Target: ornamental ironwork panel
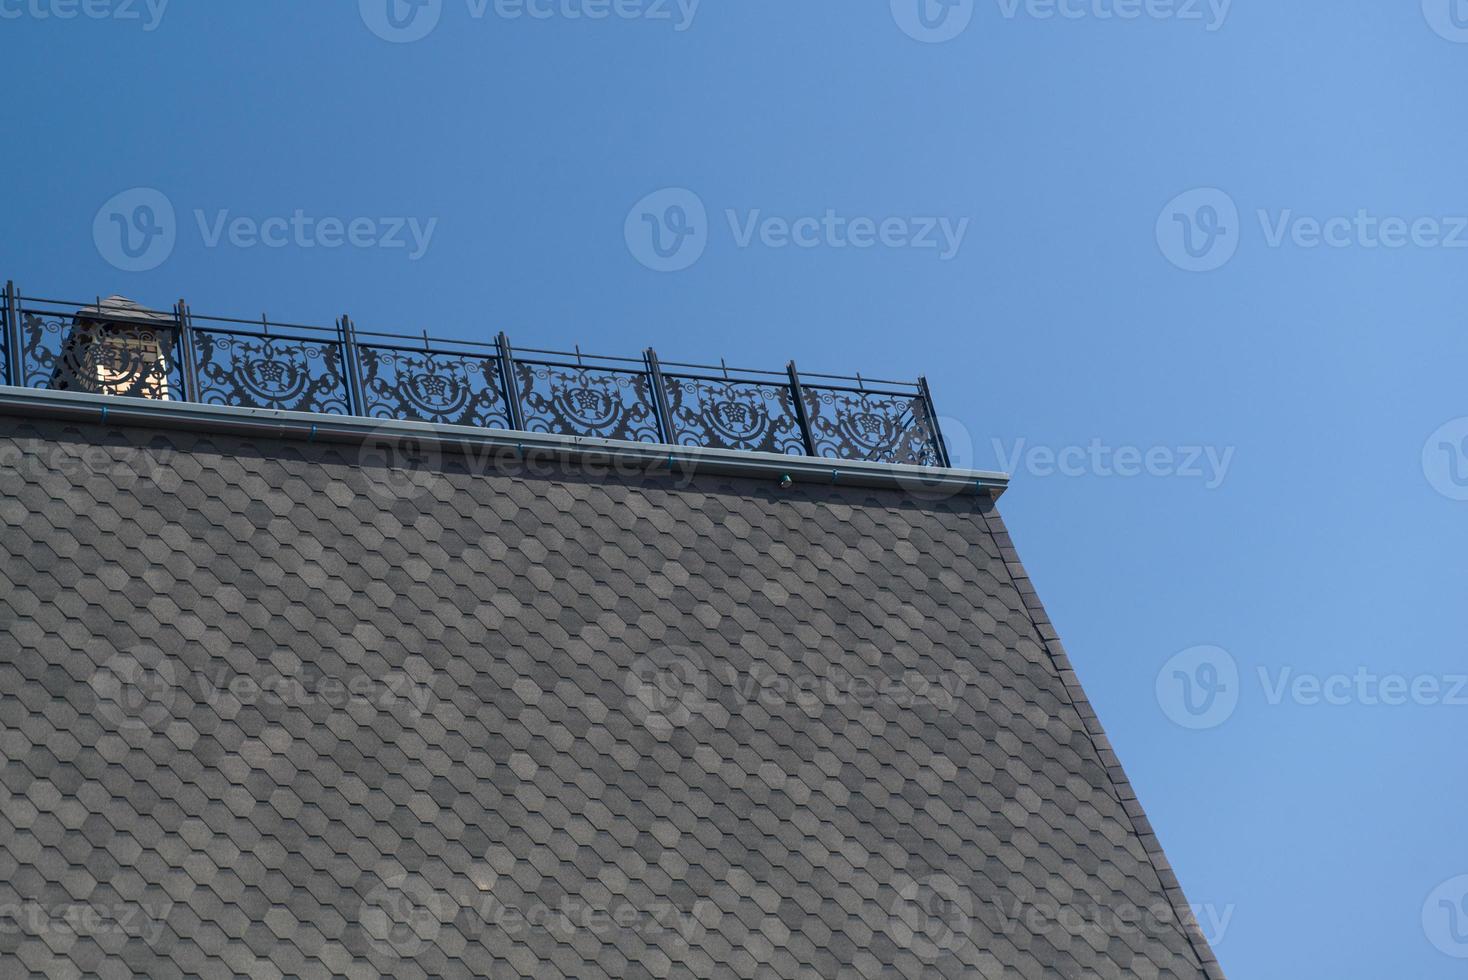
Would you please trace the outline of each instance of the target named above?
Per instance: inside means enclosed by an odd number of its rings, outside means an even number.
[[[366,414],[372,417],[506,429],[513,428],[502,390],[498,357],[361,345],[358,349]]]
[[[527,431],[655,443],[660,441],[658,422],[648,378],[643,373],[515,360],[514,373],[524,425]]]
[[[933,466],[941,465],[932,421],[921,396],[815,387],[803,386],[807,415],[817,456],[832,458]]]
[[[664,375],[664,380],[674,442],[687,446],[762,452],[790,455],[804,455],[805,447],[791,389],[788,385]]]
[[[195,328],[192,332],[200,400],[208,404],[345,415],[350,413],[348,390],[344,372],[341,346],[337,341],[257,335]]]
[[[169,324],[101,320],[63,314],[22,310],[19,317],[21,345],[20,360],[23,385],[31,387],[163,400],[183,398],[182,373],[177,356],[177,330]]]

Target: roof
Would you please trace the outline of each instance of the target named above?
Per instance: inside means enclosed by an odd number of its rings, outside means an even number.
[[[1178,885],[1020,564],[990,492],[931,494],[890,486],[774,482],[728,471],[618,469],[568,457],[543,467],[447,449],[419,469],[390,471],[359,445],[210,424],[143,427],[35,411],[0,415],[0,777],[0,907],[28,910],[23,928],[0,930],[0,959],[38,975],[324,977],[1221,977],[1187,912],[1134,923],[1127,910],[1186,909]],[[61,910],[91,911],[68,933]]]
[[[113,295],[104,299],[100,299],[93,305],[80,307],[75,314],[77,320],[98,320],[121,323],[125,322],[145,324],[155,326],[173,327],[175,323],[174,317],[168,313],[150,310],[127,298],[119,295]]]

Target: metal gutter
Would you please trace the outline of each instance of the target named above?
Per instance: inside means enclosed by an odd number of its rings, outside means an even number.
[[[513,458],[550,457],[682,474],[709,473],[780,481],[788,476],[794,483],[897,489],[925,498],[981,493],[996,498],[1007,488],[1009,476],[996,472],[698,448],[460,426],[143,399],[0,385],[0,414],[281,438],[354,445],[395,443],[483,455],[487,451]]]

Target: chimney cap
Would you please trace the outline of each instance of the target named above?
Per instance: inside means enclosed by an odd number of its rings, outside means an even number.
[[[83,321],[128,322],[155,326],[171,326],[176,323],[173,314],[150,310],[127,298],[119,295],[112,295],[96,304],[78,309],[75,315],[75,321],[79,324]]]

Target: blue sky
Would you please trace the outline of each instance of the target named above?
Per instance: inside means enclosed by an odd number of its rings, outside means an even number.
[[[617,0],[442,0],[389,20],[385,1],[222,4],[0,0],[6,230],[3,268],[27,293],[72,298],[117,292],[160,305],[185,295],[197,311],[326,323],[348,311],[360,326],[483,339],[503,328],[519,344],[691,360],[912,377],[925,372],[962,462],[1017,471],[1002,511],[1192,901],[1227,923],[1211,932],[1225,970],[1237,977],[1460,977],[1468,946],[1446,916],[1468,889],[1463,740],[1468,719],[1462,589],[1468,560],[1468,342],[1461,299],[1468,254],[1467,135],[1458,103],[1468,77],[1468,4],[1334,0],[962,0],[949,12],[911,0]],[[110,215],[132,222],[130,257]]]

